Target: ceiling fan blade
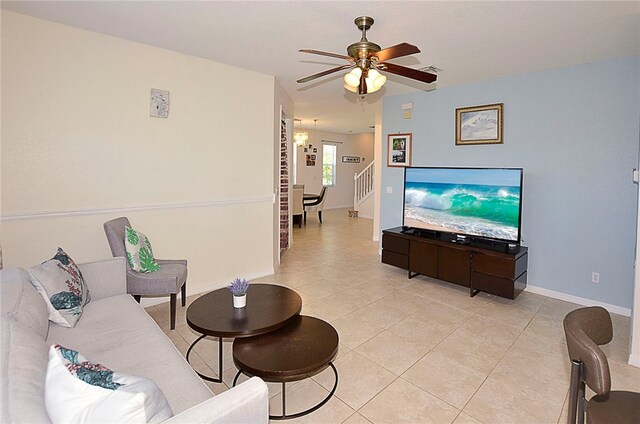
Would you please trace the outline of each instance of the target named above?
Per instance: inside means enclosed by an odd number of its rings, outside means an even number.
[[[366,95],[367,93],[367,88],[366,79],[368,75],[368,69],[364,69],[361,75],[358,88],[358,94],[361,95]]]
[[[406,43],[402,43],[397,45],[386,48],[378,52],[369,54],[369,57],[377,57],[379,62],[388,60],[413,54],[420,53],[420,50],[416,46]]]
[[[377,65],[378,69],[384,71],[388,72],[409,78],[421,81],[427,83],[431,83],[437,80],[437,75],[422,71],[390,63],[378,63]]]
[[[300,52],[307,53],[325,56],[346,60],[352,62],[355,60],[352,57],[344,55],[333,53],[309,49],[302,49],[298,51]]]
[[[353,67],[353,65],[349,64],[348,65],[344,65],[340,66],[315,74],[297,80],[297,83],[305,83],[313,80],[330,74],[336,72]]]

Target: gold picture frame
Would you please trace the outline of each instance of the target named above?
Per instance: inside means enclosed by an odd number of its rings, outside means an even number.
[[[412,146],[412,133],[402,133],[398,134],[388,134],[387,165],[389,167],[404,167],[411,166]]]
[[[496,144],[503,144],[503,103],[460,108],[456,108],[456,145]]]

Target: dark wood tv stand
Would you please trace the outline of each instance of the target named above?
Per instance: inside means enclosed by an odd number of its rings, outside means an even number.
[[[382,249],[382,263],[408,270],[408,279],[421,274],[470,288],[470,297],[482,291],[514,300],[526,287],[527,277],[528,248],[520,245],[510,247],[508,243],[460,239],[454,234],[406,229],[398,227],[383,231]]]

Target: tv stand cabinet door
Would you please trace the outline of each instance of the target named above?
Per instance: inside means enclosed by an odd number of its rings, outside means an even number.
[[[442,280],[457,284],[466,287],[470,287],[471,281],[471,254],[468,250],[441,246],[439,249],[438,264],[438,278]]]
[[[411,240],[410,243],[409,266],[409,271],[436,278],[438,278],[438,255],[439,247],[429,243],[416,240]]]

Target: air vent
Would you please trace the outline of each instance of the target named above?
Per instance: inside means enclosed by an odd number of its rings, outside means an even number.
[[[432,65],[418,69],[421,71],[423,71],[431,73],[437,73],[442,71],[444,70]]]

